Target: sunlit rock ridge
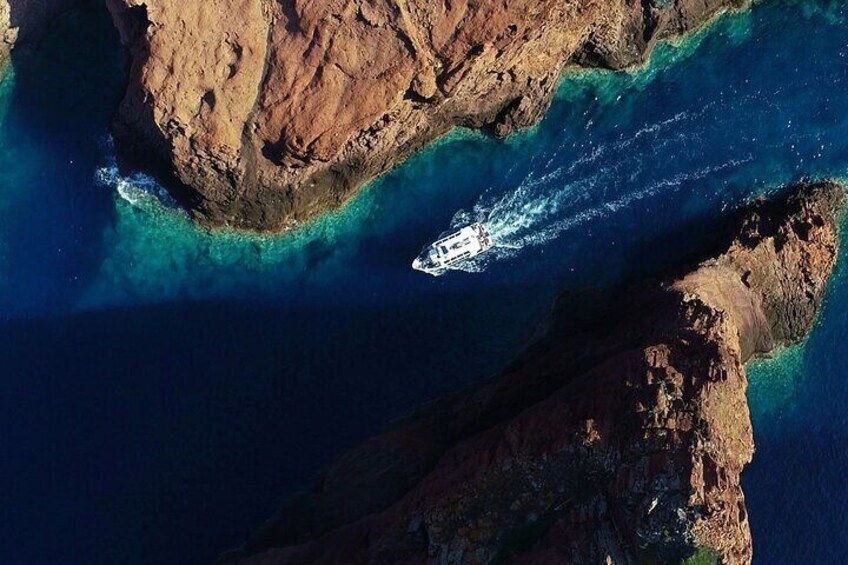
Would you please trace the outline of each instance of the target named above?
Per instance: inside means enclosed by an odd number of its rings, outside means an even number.
[[[500,136],[536,123],[548,107],[563,69],[569,64],[620,69],[641,63],[657,41],[691,30],[723,10],[742,5],[745,0],[510,0],[503,2],[426,2],[422,0],[212,0],[208,2],[176,2],[165,0],[107,0],[133,61],[127,92],[115,123],[117,145],[125,164],[155,171],[203,223],[258,230],[280,230],[340,205],[362,185],[455,126],[484,128]]]
[[[347,453],[327,469],[310,491],[293,499],[242,548],[221,560],[246,564],[383,563],[516,563],[627,564],[679,563],[696,555],[699,563],[749,564],[752,557],[751,534],[739,475],[755,451],[746,393],[746,362],[803,339],[813,323],[838,254],[838,221],[846,196],[841,184],[804,185],[773,201],[755,203],[716,228],[716,239],[694,264],[660,278],[606,293],[580,293],[561,296],[539,338],[499,376],[487,384],[426,405],[418,413]]]

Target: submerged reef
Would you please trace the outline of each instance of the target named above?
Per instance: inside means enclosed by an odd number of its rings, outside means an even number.
[[[222,557],[222,562],[248,564],[338,563],[676,563],[695,558],[731,564],[751,563],[752,544],[740,474],[754,453],[745,368],[747,361],[803,339],[814,321],[838,252],[838,221],[846,194],[840,183],[826,182],[795,187],[781,197],[751,204],[716,229],[713,243],[686,268],[612,291],[562,294],[537,338],[504,372],[491,381],[424,406],[418,412],[343,455],[316,481],[313,489],[294,498],[240,549]]]
[[[204,224],[259,230],[280,230],[342,204],[365,183],[456,126],[482,128],[501,136],[536,123],[548,108],[563,70],[568,66],[622,69],[642,63],[657,41],[692,30],[725,9],[743,6],[746,0],[511,0],[504,2],[351,1],[327,0],[212,0],[204,2],[175,2],[163,0],[106,0],[132,59],[128,88],[113,128],[123,164],[156,172],[177,197]]]

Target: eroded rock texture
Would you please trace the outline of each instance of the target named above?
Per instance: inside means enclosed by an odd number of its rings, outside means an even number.
[[[2,0],[0,3],[0,70],[6,65],[10,51],[16,39],[17,32],[12,29],[10,14],[10,7],[7,0]]]
[[[561,71],[567,63],[620,68],[641,62],[657,39],[688,31],[724,8],[739,6],[746,0],[505,0],[500,2],[405,0],[210,0],[206,2],[179,2],[172,0],[107,0],[134,61],[127,94],[114,127],[123,156],[168,178],[176,194],[207,223],[273,231],[341,204],[356,188],[456,125],[485,128],[502,135],[536,122],[548,106]]]
[[[561,296],[543,336],[497,379],[484,386],[435,403],[340,458],[308,493],[296,498],[238,552],[223,560],[248,564],[347,563],[675,563],[707,548],[729,565],[751,562],[751,537],[739,475],[754,453],[744,365],[752,357],[800,340],[812,324],[837,254],[836,214],[845,198],[840,185],[810,185],[781,201],[758,204],[728,223],[728,234],[699,266],[659,282],[649,282],[601,296]]]

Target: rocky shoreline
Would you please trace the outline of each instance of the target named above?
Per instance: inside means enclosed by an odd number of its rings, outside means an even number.
[[[123,164],[155,172],[203,224],[261,231],[277,231],[341,205],[364,184],[456,126],[485,129],[501,136],[535,124],[547,109],[566,65],[623,69],[643,62],[657,41],[689,32],[725,10],[745,6],[745,0],[513,0],[497,4],[464,0],[436,5],[418,0],[392,2],[321,0],[217,0],[203,3],[156,0],[106,0],[133,60],[128,88],[113,128]]]
[[[643,63],[657,42],[694,30],[724,10],[744,7],[748,0],[566,0],[514,0],[493,6],[464,0],[433,8],[420,0],[389,2],[322,0],[217,0],[203,3],[156,0],[105,0],[131,58],[127,90],[112,127],[122,165],[155,174],[199,222],[211,227],[225,226],[254,231],[280,231],[342,205],[363,185],[457,126],[483,129],[501,137],[535,124],[546,112],[565,67],[623,69]],[[13,46],[37,38],[50,16],[82,0],[0,0],[0,69]]]
[[[295,498],[238,551],[221,558],[223,562],[248,564],[433,562],[438,563],[677,563],[693,557],[727,565],[751,563],[751,538],[740,474],[755,452],[746,394],[745,362],[802,339],[813,324],[838,253],[838,221],[846,198],[843,185],[826,182],[795,187],[788,196],[754,203],[717,230],[715,245],[692,264],[659,280],[645,281],[613,292],[566,294],[558,301],[540,337],[495,380],[433,403],[344,455],[321,476],[312,490]]]
[[[710,249],[674,273],[607,292],[570,293],[560,297],[534,343],[495,379],[431,403],[340,458],[308,492],[294,498],[241,548],[221,558],[226,563],[416,562],[455,563],[676,563],[696,557],[708,562],[751,563],[751,536],[740,475],[755,453],[745,390],[747,361],[801,340],[813,324],[838,253],[838,220],[845,201],[845,187],[833,181],[800,185],[772,200],[753,203],[721,226]],[[487,129],[500,136],[534,123],[544,113],[564,65],[621,68],[642,62],[658,39],[682,33],[741,1],[673,0],[506,3],[502,14],[473,2],[448,3],[432,11],[413,3],[212,0],[204,5],[158,0],[109,0],[109,5],[134,62],[129,89],[114,127],[125,158],[161,172],[184,203],[206,224],[274,231],[343,203],[360,185],[456,125]],[[74,1],[0,0],[0,67],[13,45],[34,38],[50,13]]]

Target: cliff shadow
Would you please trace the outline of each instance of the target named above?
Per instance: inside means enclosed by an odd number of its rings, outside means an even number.
[[[110,122],[123,86],[124,72],[118,38],[103,4],[94,0],[86,0],[52,18],[41,37],[15,47],[12,54],[13,71],[8,110],[2,128],[3,144],[7,144],[12,159],[4,172],[5,192],[17,211],[3,220],[9,272],[14,273],[12,284],[32,273],[44,287],[43,305],[59,300],[69,286],[73,289],[98,265],[103,226],[109,224],[114,214],[114,194],[95,183],[96,170],[104,164]]]
[[[566,290],[556,301],[546,323],[538,330],[536,338],[498,376],[476,382],[425,404],[374,437],[341,456],[316,479],[311,489],[295,496],[242,547],[223,556],[224,563],[271,548],[296,545],[314,539],[334,529],[377,514],[399,501],[443,461],[442,456],[480,434],[505,424],[566,388],[577,410],[585,409],[600,392],[617,387],[615,381],[595,380],[606,375],[599,367],[610,369],[609,360],[622,361],[656,343],[674,342],[689,322],[678,293],[666,291],[666,284],[695,269],[703,261],[723,254],[735,240],[744,247],[756,245],[776,234],[787,216],[797,214],[803,205],[800,200],[786,199],[787,189],[780,189],[769,202],[756,201],[706,223],[698,218],[679,230],[701,229],[699,239],[681,248],[675,258],[657,270],[646,264],[635,280],[622,280],[603,288]],[[714,353],[714,344],[693,340],[695,353],[706,358]],[[791,222],[792,229],[805,241],[803,227]]]
[[[0,400],[0,425],[4,429],[0,478],[18,485],[5,499],[0,518],[6,526],[0,537],[1,560],[18,563],[59,562],[69,554],[86,563],[211,562],[222,551],[237,544],[287,496],[344,449],[376,433],[425,399],[444,394],[465,382],[491,373],[511,355],[493,328],[473,333],[437,320],[442,331],[433,331],[429,304],[348,307],[268,308],[214,301],[105,311],[50,319],[0,322],[0,372],[5,378]],[[511,299],[491,293],[485,297],[457,296],[446,300],[445,309],[477,300],[481,311],[489,301]]]

